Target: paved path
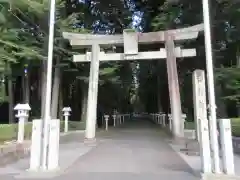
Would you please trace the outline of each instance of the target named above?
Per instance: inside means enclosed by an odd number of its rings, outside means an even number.
[[[57,174],[47,178],[62,180],[68,179],[75,180],[81,179],[82,180],[151,180],[157,180],[161,179],[174,180],[196,180],[201,178],[196,177],[191,169],[177,153],[169,146],[165,140],[167,138],[164,133],[159,130],[155,125],[145,121],[137,121],[137,120],[126,124],[124,127],[114,129],[107,132],[98,132],[97,134],[98,140],[96,146],[89,149],[81,156],[76,159],[74,163],[56,177]],[[63,153],[60,152],[60,158],[62,162],[67,161],[71,153],[73,156],[82,152],[83,144],[80,149],[75,141],[75,150],[73,143],[64,146],[66,150],[67,148],[70,154],[63,159]],[[27,175],[18,175],[14,174],[15,179],[22,178],[26,179]],[[6,180],[10,179],[10,175],[4,176]],[[61,150],[64,149],[62,145]]]

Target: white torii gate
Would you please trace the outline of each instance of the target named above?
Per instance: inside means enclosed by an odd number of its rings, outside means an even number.
[[[171,110],[173,120],[172,127],[174,137],[182,137],[183,133],[184,125],[181,117],[182,113],[178,79],[176,60],[177,57],[191,57],[196,56],[196,49],[182,49],[179,47],[175,48],[174,41],[180,41],[190,39],[196,39],[200,31],[203,31],[203,23],[192,27],[173,30],[144,33],[139,33],[125,30],[122,35],[103,35],[83,34],[63,32],[63,37],[69,40],[72,46],[83,46],[81,47],[91,46],[92,51],[82,55],[73,55],[73,62],[91,62],[89,80],[88,99],[87,110],[86,131],[85,138],[91,140],[95,139],[97,108],[98,85],[99,75],[99,61],[112,61],[135,60],[142,60],[167,59],[167,69],[169,90]],[[138,52],[138,44],[149,44],[158,43],[161,42],[165,43],[165,48],[162,48],[158,51]],[[110,53],[100,52],[100,46],[105,46],[108,45],[124,45],[124,53]]]

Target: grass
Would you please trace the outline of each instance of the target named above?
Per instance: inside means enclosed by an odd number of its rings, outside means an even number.
[[[134,29],[124,29],[125,32],[136,32],[136,30]]]
[[[15,140],[17,139],[18,125],[19,124],[0,124],[0,143],[4,143],[2,142],[7,141]],[[84,122],[74,121],[69,121],[68,127],[69,129],[69,131],[82,130],[86,129],[85,128],[85,124]],[[24,133],[25,139],[30,139],[31,137],[32,127],[32,123],[30,122],[25,124],[25,131]],[[64,121],[61,121],[60,124],[60,132],[63,132],[64,130]]]
[[[232,135],[236,137],[240,137],[240,118],[231,118],[232,134]],[[195,126],[194,122],[189,122],[189,121],[185,123],[185,129],[194,129],[195,127]]]

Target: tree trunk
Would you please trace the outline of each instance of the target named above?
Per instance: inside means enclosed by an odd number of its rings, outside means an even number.
[[[14,101],[13,86],[12,78],[10,74],[8,77],[8,94],[9,110],[9,124],[14,123],[14,113],[13,115]]]
[[[30,73],[28,71],[25,76],[25,103],[28,103],[29,105],[30,101],[30,90],[29,81],[29,77]]]
[[[59,94],[59,106],[58,115],[60,120],[64,119],[63,118],[63,114],[62,112],[63,106],[63,91],[60,83]]]
[[[58,110],[59,96],[59,92],[60,84],[61,76],[60,67],[55,67],[54,77],[53,84],[52,98],[51,111],[51,116],[53,119],[57,119]],[[58,63],[59,62],[55,63],[58,64]]]
[[[221,99],[222,95],[222,89],[221,84],[217,84],[216,87],[216,91],[215,89],[216,93],[216,107],[217,105],[216,109],[217,108],[216,110],[217,114],[217,118],[225,118],[227,117],[226,108],[224,101]]]
[[[82,88],[82,102],[81,109],[82,107],[81,116],[81,121],[86,122],[87,107],[88,95],[88,89],[87,85],[83,85]]]
[[[22,103],[25,103],[25,79],[24,75],[22,75],[21,80],[21,99]]]
[[[47,67],[47,63],[48,62],[44,61],[42,63],[42,67],[41,82],[41,118],[45,117],[44,116],[44,112],[45,100],[46,89],[46,85],[47,73],[46,74]]]
[[[238,50],[237,53],[237,67],[240,68],[240,53]],[[236,107],[237,108],[238,118],[240,115],[240,106],[238,103]]]
[[[43,68],[41,68],[43,67],[39,68],[38,76],[37,80],[38,78],[37,82],[38,80],[38,84],[37,87],[38,85],[37,89],[38,99],[40,102],[42,98],[42,81],[43,71],[42,73]]]
[[[29,75],[28,73],[23,76],[22,77],[22,91],[23,103],[28,103],[29,105],[30,98],[29,79],[28,75]]]
[[[158,112],[162,112],[163,111],[161,101],[161,93],[160,78],[160,73],[157,73],[157,98]],[[160,65],[160,61],[158,61],[157,63],[157,67],[159,70]]]

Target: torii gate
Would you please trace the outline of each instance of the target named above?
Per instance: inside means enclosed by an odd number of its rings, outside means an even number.
[[[69,40],[72,46],[92,47],[92,51],[85,54],[75,55],[73,57],[73,62],[91,62],[90,69],[87,110],[86,129],[85,138],[91,140],[95,139],[97,108],[98,85],[99,75],[99,61],[111,61],[134,60],[141,60],[167,59],[167,67],[168,81],[172,118],[173,120],[172,125],[172,129],[174,137],[183,137],[184,124],[182,121],[182,113],[177,70],[176,59],[178,57],[192,57],[196,56],[196,49],[182,49],[179,47],[175,47],[174,41],[180,41],[192,39],[197,39],[199,32],[204,30],[202,23],[194,26],[180,29],[163,31],[144,33],[139,33],[134,31],[124,30],[122,35],[106,35],[84,34],[63,32],[63,37]],[[160,42],[165,43],[165,48],[162,48],[158,51],[138,52],[138,44],[149,44],[158,43]],[[124,45],[124,53],[108,53],[100,52],[100,47],[105,45]]]

